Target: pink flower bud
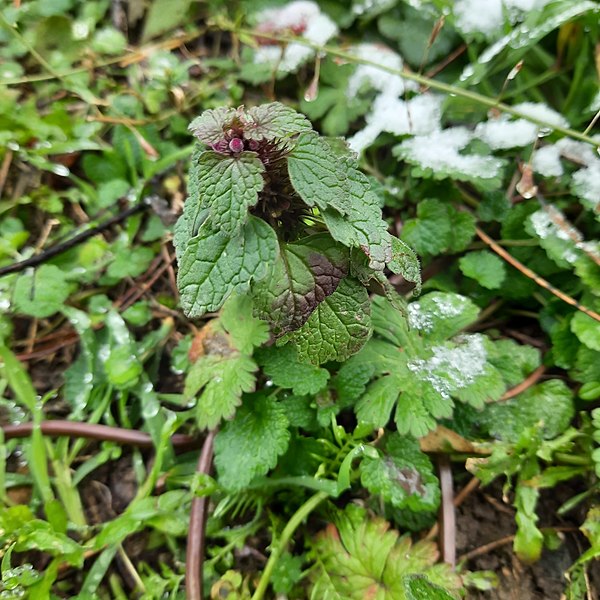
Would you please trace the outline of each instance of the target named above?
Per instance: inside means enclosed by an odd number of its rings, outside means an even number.
[[[229,149],[234,153],[238,153],[243,151],[244,149],[244,141],[238,138],[233,138],[229,143]]]

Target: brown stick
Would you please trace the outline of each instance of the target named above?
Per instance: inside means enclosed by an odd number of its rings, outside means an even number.
[[[527,277],[531,279],[537,284],[568,304],[595,320],[600,322],[600,315],[594,311],[581,304],[576,300],[555,287],[546,280],[521,263],[479,228],[476,228],[476,232],[480,239],[484,242],[497,254]]]
[[[521,393],[536,383],[545,372],[546,368],[543,364],[535,370],[522,382],[516,386],[512,388],[503,394],[499,400],[504,401],[514,397]]]
[[[186,554],[186,572],[185,579],[187,600],[203,600],[203,584],[202,567],[205,544],[205,528],[209,498],[206,496],[193,498],[191,509]],[[197,465],[196,472],[206,474],[210,473],[213,455],[213,444],[216,431],[214,430],[209,432],[205,440]]]
[[[455,508],[453,498],[453,483],[452,474],[449,457],[443,454],[438,456],[438,461],[439,475],[442,499],[441,508],[441,534],[440,542],[442,554],[442,558],[444,562],[454,567],[456,563],[456,529]]]
[[[105,425],[84,423],[64,420],[42,421],[40,427],[42,434],[52,437],[64,436],[69,437],[93,439],[103,441],[111,441],[143,448],[150,448],[154,446],[151,436],[144,432]],[[23,423],[18,425],[8,425],[1,427],[4,434],[5,439],[10,439],[27,437],[33,432],[33,423]],[[174,447],[192,446],[197,442],[193,437],[183,434],[175,434],[170,438]]]

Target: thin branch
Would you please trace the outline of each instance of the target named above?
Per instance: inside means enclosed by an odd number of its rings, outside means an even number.
[[[578,131],[551,123],[534,117],[497,100],[463,88],[437,80],[403,69],[398,69],[383,65],[375,61],[359,57],[351,53],[329,46],[323,46],[300,37],[294,36],[277,35],[245,28],[240,28],[233,26],[223,28],[234,33],[262,39],[271,40],[278,43],[294,43],[309,47],[319,52],[340,58],[352,63],[361,64],[373,67],[385,72],[390,73],[450,95],[465,98],[477,103],[500,111],[533,123],[542,128],[548,128],[557,133],[588,143],[595,147],[600,147],[600,141]]]
[[[524,391],[536,383],[545,372],[546,368],[543,364],[536,369],[524,380],[519,384],[506,392],[501,396],[500,401],[504,401],[512,398],[516,396]]]
[[[141,211],[148,209],[150,205],[145,202],[140,202],[103,222],[87,230],[82,232],[63,242],[55,245],[37,255],[16,263],[2,267],[0,267],[0,277],[13,273],[19,272],[29,267],[35,267],[57,256],[84,242],[90,238],[124,221],[133,215]]]
[[[75,438],[85,438],[103,441],[110,441],[142,448],[153,448],[154,444],[150,435],[144,432],[117,427],[63,420],[55,420],[51,421],[42,421],[40,427],[42,434],[51,437],[58,437],[63,436]],[[16,425],[8,425],[1,427],[4,434],[5,439],[23,438],[31,435],[33,428],[33,423],[23,423]],[[189,447],[197,444],[197,440],[189,435],[181,434],[174,434],[170,439],[174,447]]]
[[[189,525],[186,555],[186,573],[185,580],[187,600],[202,600],[203,596],[202,587],[203,589],[202,565],[204,556],[205,540],[205,528],[209,496],[199,497],[195,496],[192,502]],[[216,430],[209,432],[204,442],[197,465],[196,473],[210,474],[213,455],[213,446]]]
[[[443,561],[454,568],[456,564],[456,524],[455,507],[453,497],[453,481],[450,460],[447,455],[442,454],[438,456],[438,462],[439,476],[442,500],[441,507],[441,537],[440,542]]]
[[[546,280],[524,265],[505,250],[484,232],[480,229],[476,228],[477,235],[497,254],[527,277],[531,279],[537,284],[563,301],[597,321],[600,322],[600,315],[594,311],[581,304],[576,300],[555,287]]]

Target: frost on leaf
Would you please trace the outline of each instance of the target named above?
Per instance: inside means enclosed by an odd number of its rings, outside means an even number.
[[[273,335],[277,337],[301,327],[309,318],[318,305],[335,292],[340,282],[347,273],[347,251],[338,245],[327,235],[315,235],[295,244],[281,244],[280,253],[268,278],[254,289],[257,314],[270,323]]]
[[[435,564],[438,559],[437,547],[434,542],[422,541],[413,545],[409,536],[400,537],[397,531],[390,529],[389,523],[380,518],[370,518],[365,510],[355,505],[349,504],[344,511],[338,512],[334,522],[318,535],[312,545],[312,550],[317,560],[316,567],[312,572],[312,583],[311,598],[326,598],[332,600],[363,600],[367,598],[392,598],[396,600],[413,600],[406,590],[413,580],[414,575],[418,575],[435,586],[448,590],[452,598],[458,598],[458,591],[461,587],[460,577],[454,573],[448,564]]]
[[[257,476],[264,475],[277,464],[277,458],[287,450],[290,436],[287,419],[283,405],[271,396],[257,394],[246,397],[243,405],[237,412],[235,420],[227,423],[215,438],[215,463],[221,485],[229,491],[241,491]]]
[[[433,340],[439,340],[449,338],[474,321],[479,313],[479,309],[470,299],[454,293],[432,292],[417,300],[410,303],[408,307],[408,321],[410,326]]]
[[[340,284],[335,293],[328,297],[320,304],[301,328],[285,335],[280,339],[281,343],[289,342],[296,347],[300,360],[315,364],[319,364],[332,360],[341,362],[356,352],[365,344],[371,333],[371,320],[369,299],[366,289],[353,279],[346,277]]]
[[[418,442],[410,438],[404,438],[396,433],[389,436],[386,440],[383,451],[383,455],[378,458],[365,457],[360,465],[361,483],[373,494],[381,495],[384,501],[396,508],[407,508],[416,512],[426,511],[433,512],[438,509],[440,500],[438,480],[434,473],[432,464],[428,457],[419,448]]]
[[[387,426],[395,406],[394,420],[399,433],[422,437],[435,428],[437,420],[452,417],[455,399],[481,409],[487,402],[497,400],[507,388],[507,382],[520,381],[537,366],[535,360],[516,351],[511,353],[518,358],[515,368],[506,364],[510,359],[503,341],[495,343],[480,334],[456,334],[476,319],[479,310],[471,301],[458,295],[433,292],[408,305],[408,323],[384,298],[376,298],[373,303],[373,322],[374,336],[356,356],[339,373],[345,377],[345,371],[359,380],[349,389],[356,400],[355,410],[359,423],[377,428]]]

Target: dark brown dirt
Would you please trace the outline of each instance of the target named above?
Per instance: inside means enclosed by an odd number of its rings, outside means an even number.
[[[574,514],[572,521],[557,518],[556,510],[563,500],[573,494],[573,490],[553,490],[551,494],[543,494],[539,505],[540,519],[539,526],[569,528],[575,530],[559,534],[564,542],[555,550],[544,550],[541,559],[533,565],[523,564],[513,553],[511,540],[484,552],[469,561],[467,567],[470,571],[485,570],[495,572],[499,579],[499,584],[494,590],[486,592],[471,591],[467,600],[562,600],[566,582],[564,574],[588,544],[577,530]],[[516,529],[513,507],[503,501],[500,484],[473,492],[457,510],[457,557],[515,534]],[[597,590],[592,592],[594,600],[600,598]],[[590,572],[592,582],[596,579]]]

